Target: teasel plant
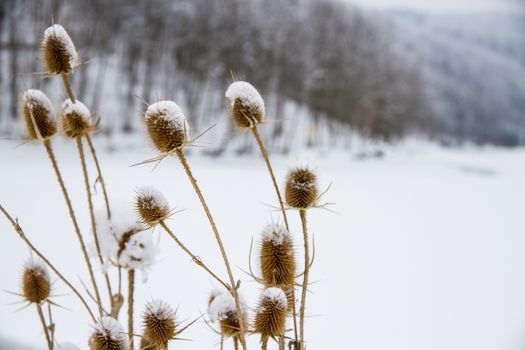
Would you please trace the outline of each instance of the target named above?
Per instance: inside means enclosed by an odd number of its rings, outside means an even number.
[[[285,350],[285,341],[286,319],[288,308],[288,303],[286,294],[282,289],[275,287],[271,287],[263,290],[261,294],[256,312],[253,326],[254,332],[261,335],[262,350],[267,350],[268,340],[271,338],[275,340],[279,343],[279,350]]]
[[[208,300],[208,311],[207,311],[210,322],[217,322],[219,325],[219,331],[216,330],[206,321],[209,327],[216,333],[220,335],[220,349],[223,350],[225,340],[231,338],[234,346],[234,350],[239,350],[239,340],[241,333],[241,324],[243,329],[248,329],[248,308],[242,297],[239,296],[241,307],[241,317],[238,316],[236,302],[230,293],[220,288],[214,288],[211,293]]]
[[[218,229],[209,207],[188,163],[184,150],[186,146],[195,142],[202,134],[191,140],[190,137],[190,129],[186,117],[181,109],[175,102],[168,100],[163,100],[149,105],[145,113],[145,120],[147,133],[154,146],[160,154],[159,156],[138,164],[142,164],[153,161],[159,161],[171,155],[176,155],[184,169],[187,176],[204,210],[215,237],[217,243],[228,275],[229,283],[219,282],[225,286],[232,295],[235,301],[238,317],[242,318],[241,306],[238,294],[238,290],[240,286],[240,280],[235,280],[229,260]],[[243,350],[247,349],[244,324],[241,321],[239,340]],[[217,276],[213,277],[220,280]]]
[[[129,342],[128,335],[123,328],[119,321],[109,316],[103,316],[97,323],[93,325],[93,331],[89,340],[89,345],[91,350],[129,350]]]
[[[89,110],[82,102],[77,100],[70,85],[69,76],[79,64],[78,54],[73,41],[64,27],[58,24],[54,24],[45,30],[42,45],[42,60],[49,74],[60,75],[69,98],[64,101],[61,108],[60,115],[61,131],[64,136],[75,141],[81,162],[90,216],[92,233],[94,237],[95,246],[100,264],[105,265],[101,255],[96,226],[92,196],[84,149],[82,140],[85,139],[94,161],[98,174],[97,180],[101,185],[105,204],[107,219],[111,217],[108,195],[95,148],[90,136],[95,130],[98,123],[94,121]],[[106,271],[104,277],[112,309],[117,308],[121,295],[113,295],[111,284]],[[102,303],[99,291],[95,287],[95,296],[98,302]]]
[[[230,101],[231,119],[240,132],[251,131],[264,160],[276,194],[286,230],[290,230],[284,201],[279,188],[273,168],[270,161],[268,153],[258,129],[258,126],[266,122],[264,100],[256,88],[246,81],[234,81],[227,89],[225,96]],[[286,291],[289,296],[289,306],[292,310],[292,316],[294,327],[294,346],[296,347],[298,338],[295,305],[295,288],[293,285]]]
[[[54,108],[48,97],[41,90],[29,89],[23,95],[21,110],[25,124],[29,141],[41,141],[47,153],[67,206],[68,212],[74,228],[89,274],[93,288],[95,292],[99,313],[102,316],[103,310],[93,269],[88,253],[69,194],[63,179],[52,145],[51,140],[57,133],[57,126],[55,112]]]

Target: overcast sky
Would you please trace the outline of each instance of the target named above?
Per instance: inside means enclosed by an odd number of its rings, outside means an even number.
[[[449,12],[480,11],[506,11],[525,10],[525,0],[346,0],[352,3],[358,4],[363,7],[382,8],[405,8],[429,11]]]

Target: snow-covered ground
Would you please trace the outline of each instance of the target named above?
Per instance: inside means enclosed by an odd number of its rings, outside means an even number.
[[[308,301],[307,337],[309,349],[337,348],[365,350],[517,350],[525,347],[525,223],[524,219],[525,169],[525,150],[477,149],[447,150],[423,143],[416,142],[387,148],[385,158],[360,160],[345,152],[297,153],[272,158],[281,182],[287,171],[301,160],[311,165],[319,175],[321,189],[333,184],[325,199],[336,204],[331,207],[337,214],[320,209],[308,211],[310,230],[315,235],[316,255]],[[87,282],[87,275],[62,198],[43,148],[35,143],[15,148],[16,144],[4,141],[0,145],[0,203],[19,219],[27,234],[75,284],[80,285],[78,275]],[[250,241],[257,238],[264,226],[280,216],[270,206],[275,200],[269,177],[259,156],[208,158],[195,155],[189,161],[215,216],[238,277],[243,279],[242,290],[249,305],[255,306],[259,290],[240,269],[247,269]],[[174,207],[185,210],[171,218],[169,225],[203,260],[225,277],[225,272],[205,216],[177,160],[167,158],[154,171],[152,165],[128,167],[155,154],[149,148],[138,147],[110,152],[101,147],[101,161],[111,197],[132,197],[138,185],[152,185],[160,189]],[[156,229],[153,236],[160,240],[161,252],[146,284],[137,284],[136,308],[138,316],[149,299],[162,298],[178,309],[178,320],[190,321],[206,310],[207,296],[216,284],[189,260],[161,230]],[[44,339],[33,306],[17,312],[19,297],[0,292],[0,338],[44,349]],[[54,312],[58,342],[72,341],[85,350],[92,327],[82,308],[62,282],[54,283],[55,302],[65,307]],[[2,216],[0,220],[0,242],[1,290],[19,291],[22,264],[29,256],[28,250]],[[85,235],[90,234],[81,170],[73,145],[62,140],[55,143],[58,157]],[[170,348],[213,349],[218,347],[218,337],[200,320],[181,336],[191,340],[171,344]],[[297,212],[290,212],[294,234],[299,242],[300,226]],[[251,350],[257,348],[258,336],[252,336],[249,341]],[[94,199],[100,207],[102,203],[100,190]]]

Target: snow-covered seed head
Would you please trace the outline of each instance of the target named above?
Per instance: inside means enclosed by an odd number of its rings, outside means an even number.
[[[33,140],[40,139],[40,137],[45,140],[53,136],[57,130],[55,119],[55,111],[52,104],[47,96],[42,91],[34,89],[29,89],[23,94],[22,107],[22,111],[27,132],[29,139]]]
[[[163,194],[155,188],[149,187],[144,187],[137,190],[136,204],[136,208],[142,223],[151,227],[168,218],[170,214],[169,204]]]
[[[210,296],[208,310],[208,315],[212,322],[219,321],[221,333],[222,336],[227,337],[237,337],[240,333],[240,324],[239,319],[237,316],[235,300],[234,299],[229,292],[214,290]],[[247,307],[241,298],[241,308],[244,328],[247,328],[247,316],[246,311]]]
[[[316,176],[312,171],[307,168],[296,168],[289,173],[287,178],[285,192],[285,198],[288,205],[293,208],[304,209],[314,206],[317,198]]]
[[[45,30],[44,37],[42,44],[43,61],[49,73],[58,74],[66,74],[70,73],[77,63],[78,57],[75,47],[69,35],[62,25],[56,24],[49,27]]]
[[[146,305],[146,309],[143,315],[143,338],[148,345],[156,349],[167,349],[167,343],[175,337],[176,333],[175,311],[168,304],[161,300],[153,300]]]
[[[230,100],[232,118],[236,126],[242,129],[251,128],[263,121],[265,116],[265,108],[263,99],[259,93],[250,83],[243,81],[238,81],[231,84],[227,90],[225,96]]]
[[[285,227],[279,224],[269,224],[264,229],[262,233],[260,248],[260,266],[264,283],[268,288],[273,286],[283,288],[293,286],[295,281],[295,273],[296,267],[295,263],[293,242],[292,237]]]
[[[51,289],[50,278],[46,267],[40,262],[35,260],[31,260],[25,264],[23,273],[22,284],[23,297],[29,302],[39,304],[48,299]]]
[[[146,125],[148,134],[157,150],[163,154],[168,154],[183,148],[189,140],[189,127],[184,114],[180,107],[173,101],[165,100],[151,104],[148,108],[145,114]]]
[[[272,287],[264,290],[260,298],[255,318],[254,327],[254,332],[261,334],[261,338],[275,337],[284,335],[285,331],[285,326],[287,311],[287,298],[282,289]]]
[[[70,138],[74,138],[88,134],[94,130],[92,122],[91,114],[88,108],[80,101],[72,102],[71,99],[66,99],[61,106],[60,115],[60,119],[61,129],[65,136]]]
[[[89,343],[91,350],[128,350],[129,345],[128,336],[119,322],[113,318],[105,315],[98,323],[94,325],[94,331],[90,339]]]

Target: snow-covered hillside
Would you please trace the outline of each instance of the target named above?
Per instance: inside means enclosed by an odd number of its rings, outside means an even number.
[[[316,255],[308,304],[307,334],[309,349],[342,348],[366,350],[390,349],[395,350],[518,350],[524,347],[525,301],[525,236],[523,232],[523,194],[525,190],[524,150],[476,149],[448,150],[417,142],[382,149],[386,155],[381,159],[359,160],[347,153],[334,152],[292,153],[288,157],[274,156],[277,177],[282,181],[288,169],[300,160],[308,162],[318,174],[322,188],[333,184],[326,197],[337,214],[319,209],[309,211],[309,223],[316,242]],[[77,275],[86,280],[86,273],[63,201],[42,147],[34,143],[15,148],[16,144],[4,142],[0,148],[0,163],[4,165],[0,183],[1,203],[17,217],[29,236],[75,284],[80,285]],[[258,294],[257,287],[240,269],[247,269],[250,240],[257,237],[266,224],[279,216],[269,205],[275,202],[270,180],[259,156],[209,158],[193,155],[189,160],[216,217],[237,276],[243,280],[242,291],[250,306],[255,306]],[[176,159],[166,159],[152,172],[152,166],[128,167],[151,156],[150,149],[142,147],[109,153],[103,143],[98,145],[104,150],[101,159],[111,197],[130,197],[138,185],[153,185],[163,192],[172,206],[185,210],[169,220],[169,226],[210,265],[223,274],[222,264],[204,215]],[[146,284],[137,284],[137,309],[140,313],[148,299],[162,298],[178,309],[178,320],[191,320],[205,310],[208,295],[215,283],[187,258],[161,230],[154,230],[154,238],[160,240],[161,252]],[[0,295],[0,337],[43,349],[44,340],[33,306],[18,312],[20,298],[3,291]],[[55,310],[56,337],[59,342],[71,341],[85,349],[91,326],[80,305],[59,280],[53,285],[56,302],[65,308]],[[30,256],[27,249],[4,219],[0,218],[0,262],[2,274],[0,289],[18,292],[22,263]],[[57,154],[85,233],[90,232],[79,163],[72,145],[60,140],[56,144]],[[183,335],[193,341],[173,343],[171,349],[218,349],[218,337],[200,320]],[[300,227],[297,213],[290,212],[294,237],[300,238]],[[249,341],[253,349],[257,348],[258,336],[252,336]],[[102,206],[100,191],[94,199]]]

